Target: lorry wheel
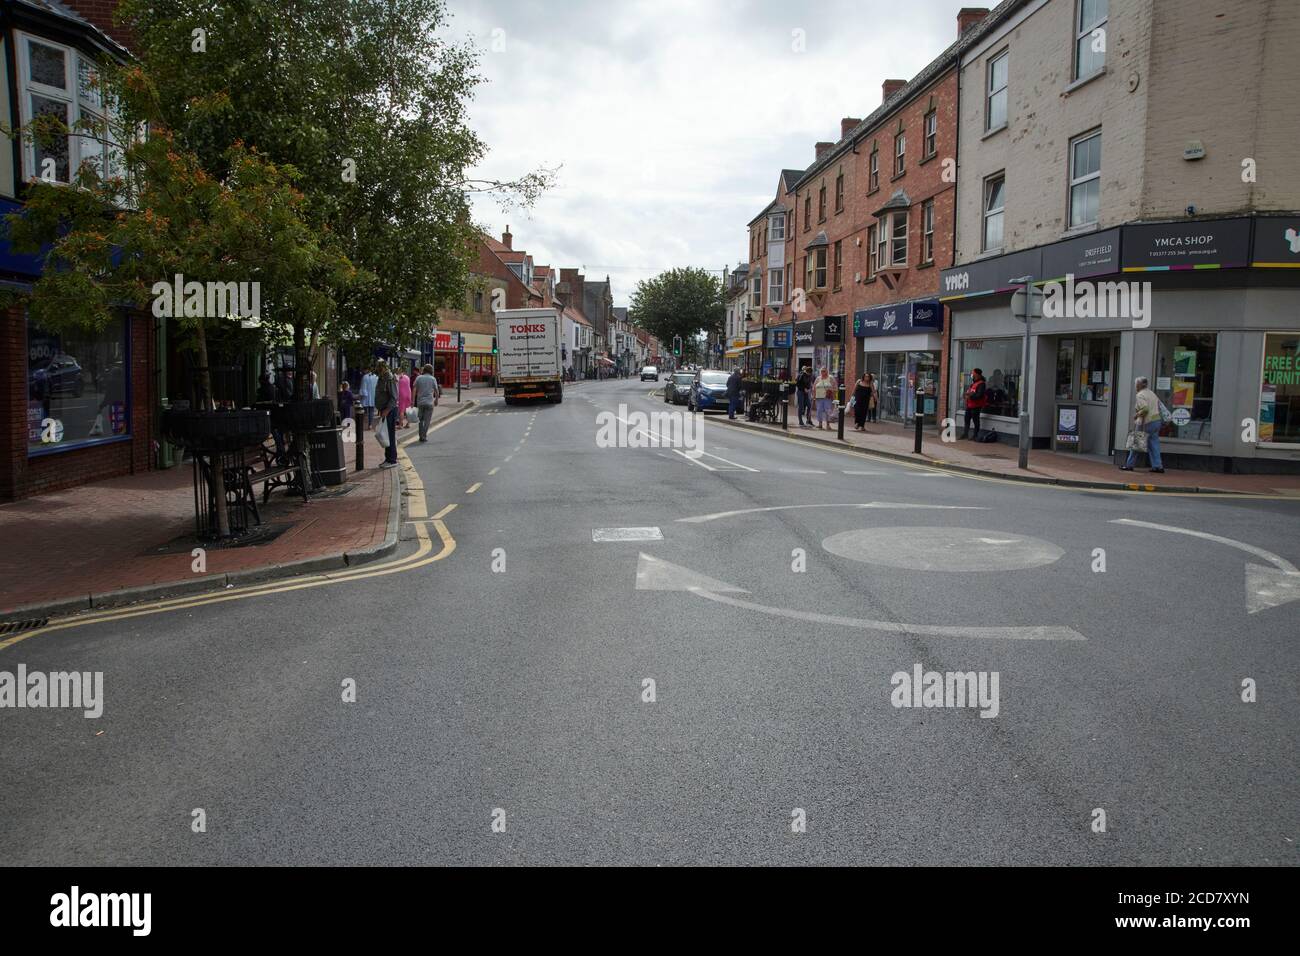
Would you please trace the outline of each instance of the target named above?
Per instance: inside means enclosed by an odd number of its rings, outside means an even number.
[[[550,399],[551,403],[556,404],[562,403],[563,398],[562,393],[556,395]]]
[[[515,405],[515,398],[508,396],[504,397],[505,405]]]

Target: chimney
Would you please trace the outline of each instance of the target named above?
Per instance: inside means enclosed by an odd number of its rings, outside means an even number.
[[[907,84],[907,81],[902,79],[886,79],[882,85],[882,103],[889,100],[892,95]]]
[[[989,11],[987,8],[963,8],[957,13],[958,31],[958,37],[962,36],[966,31],[980,22],[988,15]]]
[[[815,144],[815,161],[820,160],[824,155],[828,151],[835,145],[834,143],[822,141]]]
[[[846,117],[841,119],[841,140],[847,138],[851,131],[859,125],[862,121],[860,118]]]
[[[512,249],[512,235],[509,229],[509,225],[507,224],[502,235],[502,242],[506,247],[508,249]]]

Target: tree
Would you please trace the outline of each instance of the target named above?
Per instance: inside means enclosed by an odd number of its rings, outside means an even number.
[[[305,360],[321,340],[340,345],[405,344],[430,335],[438,306],[463,301],[477,236],[469,215],[468,192],[495,191],[528,204],[551,182],[545,170],[505,183],[469,179],[468,171],[485,156],[486,147],[467,125],[466,104],[478,82],[475,50],[446,43],[437,35],[447,18],[442,0],[241,0],[219,4],[206,0],[122,0],[117,18],[132,31],[133,47],[156,99],[160,120],[213,176],[222,176],[227,148],[239,140],[275,163],[294,167],[309,223],[322,235],[330,235],[366,281],[335,290],[334,307],[326,312],[304,313],[293,300],[268,304],[266,322],[273,331],[291,329],[299,355],[298,396],[305,397]]]
[[[673,336],[681,336],[684,352],[694,351],[696,337],[703,333],[720,331],[724,325],[725,309],[722,286],[719,277],[705,269],[689,267],[665,271],[650,279],[638,281],[630,302],[629,315],[636,324],[655,336],[671,351]]]

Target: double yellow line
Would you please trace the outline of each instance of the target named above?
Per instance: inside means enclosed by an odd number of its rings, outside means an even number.
[[[441,519],[451,508],[444,509],[432,518],[428,517],[427,504],[422,483],[404,449],[417,435],[399,444],[398,455],[404,472],[408,501],[408,514],[418,540],[416,551],[411,555],[371,565],[227,590],[220,592],[181,597],[75,616],[53,622],[43,627],[20,633],[0,641],[0,651],[34,636],[93,624],[117,621],[213,604],[355,581],[414,570],[444,559],[456,550],[456,541]],[[435,552],[429,524],[437,534],[441,547]],[[460,416],[456,414],[432,426],[431,432]]]

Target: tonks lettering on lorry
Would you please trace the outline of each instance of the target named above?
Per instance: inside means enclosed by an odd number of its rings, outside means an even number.
[[[546,325],[511,325],[510,329],[512,333],[542,333],[546,331]]]

